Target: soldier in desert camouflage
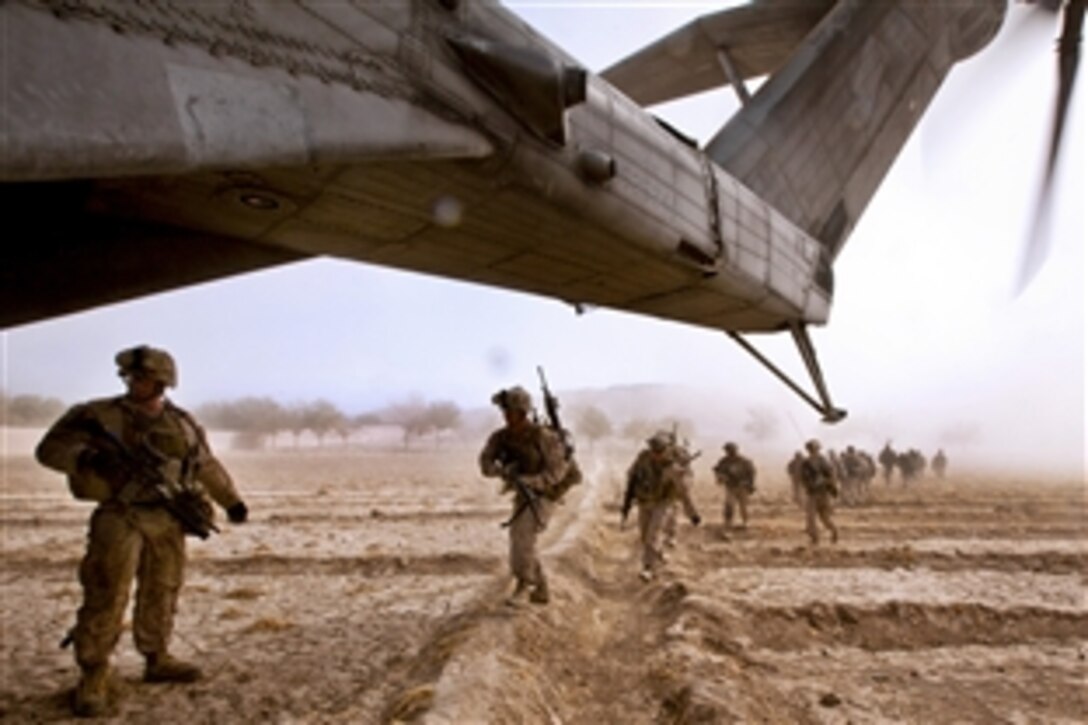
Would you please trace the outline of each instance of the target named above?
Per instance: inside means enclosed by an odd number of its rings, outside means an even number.
[[[898,461],[898,455],[891,446],[891,442],[889,440],[879,454],[878,459],[883,471],[884,480],[886,485],[890,485],[892,480],[893,473]]]
[[[645,581],[652,579],[656,568],[663,562],[660,539],[671,506],[678,502],[682,505],[692,524],[697,526],[702,521],[691,500],[685,479],[685,470],[689,461],[679,459],[675,446],[674,437],[666,432],[660,431],[647,440],[647,448],[641,451],[628,471],[626,488],[622,511],[621,527],[626,520],[633,504],[637,503],[639,511],[639,528],[642,551],[642,569],[639,576]]]
[[[948,460],[946,455],[943,449],[939,449],[932,460],[931,466],[935,475],[939,478],[943,479],[947,470]]]
[[[675,547],[678,526],[679,510],[683,508],[687,516],[693,508],[691,501],[691,492],[694,486],[694,477],[693,462],[700,456],[700,452],[691,453],[688,444],[677,441],[674,432],[672,438],[673,459],[680,467],[682,471],[678,478],[678,497],[673,500],[668,509],[663,527],[663,545],[667,548]]]
[[[737,444],[729,441],[723,447],[725,454],[715,465],[714,471],[717,482],[725,488],[725,500],[723,510],[723,536],[727,538],[732,527],[735,513],[739,513],[740,528],[748,528],[748,500],[755,490],[756,469],[751,460],[739,454]]]
[[[71,637],[82,676],[73,695],[72,708],[78,716],[99,716],[109,712],[109,658],[119,638],[132,582],[136,579],[136,599],[132,628],[136,646],[146,659],[144,678],[146,682],[192,682],[202,675],[197,666],[174,658],[168,651],[185,561],[184,523],[168,509],[159,490],[136,477],[124,454],[128,450],[155,450],[161,474],[203,497],[203,491],[226,510],[232,523],[245,522],[248,512],[226,470],[212,454],[203,431],[191,415],[164,398],[165,387],[176,387],[177,377],[174,359],[163,350],[142,346],[119,352],[115,359],[127,388],[125,396],[96,400],[73,407],[47,432],[35,451],[39,463],[68,475],[71,492],[79,499],[98,501],[90,523],[86,553],[78,570],[84,596]],[[208,525],[211,510],[205,501]]]
[[[506,425],[491,434],[479,456],[479,467],[485,477],[501,477],[504,481],[504,491],[514,491],[513,514],[506,524],[509,528],[509,565],[516,582],[515,589],[506,602],[512,606],[519,606],[527,600],[536,604],[547,604],[550,596],[546,577],[536,551],[538,535],[545,530],[565,483],[573,473],[572,463],[568,460],[562,439],[557,433],[536,421],[532,415],[533,408],[531,396],[524,388],[518,386],[496,392],[491,401],[501,409]]]
[[[811,439],[804,445],[808,454],[801,466],[801,479],[806,492],[806,530],[813,545],[819,544],[819,530],[817,526],[817,518],[830,532],[831,542],[836,543],[838,539],[838,531],[832,519],[832,499],[838,492],[834,470],[830,462],[820,452],[820,442]]]

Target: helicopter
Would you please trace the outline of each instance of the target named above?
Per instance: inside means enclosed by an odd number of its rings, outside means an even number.
[[[701,17],[595,75],[499,3],[482,0],[421,0],[365,4],[334,2],[115,3],[102,0],[27,0],[0,4],[0,23],[7,34],[0,185],[17,228],[34,230],[34,242],[7,249],[0,322],[5,327],[177,287],[317,256],[332,256],[523,291],[565,301],[578,309],[603,306],[724,331],[832,423],[846,414],[832,403],[807,328],[827,323],[834,291],[833,262],[951,67],[988,45],[1006,17],[1006,0],[958,3],[761,0]],[[732,86],[743,106],[704,147],[645,109],[718,86]],[[755,348],[746,335],[783,332],[792,336],[817,392],[811,395]],[[1065,3],[1067,29],[1083,21],[1083,0]],[[767,78],[755,93],[746,83]]]

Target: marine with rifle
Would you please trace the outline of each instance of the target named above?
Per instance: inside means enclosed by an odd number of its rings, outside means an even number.
[[[728,540],[735,514],[739,514],[740,529],[746,529],[748,524],[748,500],[755,491],[756,468],[750,459],[740,454],[738,446],[735,442],[726,442],[723,447],[724,455],[715,465],[713,469],[717,483],[725,489],[725,497],[723,509],[723,538]]]
[[[514,492],[512,516],[502,525],[509,529],[509,565],[516,582],[515,589],[506,602],[512,606],[519,606],[527,600],[536,604],[547,604],[550,598],[547,580],[536,550],[538,536],[546,527],[555,507],[570,487],[581,481],[581,474],[574,458],[573,446],[559,419],[558,402],[548,389],[540,371],[548,420],[544,425],[536,419],[530,393],[520,386],[500,390],[490,400],[502,410],[505,425],[491,434],[479,456],[480,471],[486,477],[501,477],[504,483],[503,492]]]
[[[627,482],[622,509],[621,528],[625,523],[633,504],[638,504],[640,541],[642,549],[642,567],[640,578],[644,581],[650,581],[664,560],[660,542],[671,508],[678,502],[682,504],[691,523],[696,526],[702,521],[691,501],[687,476],[692,458],[678,451],[674,434],[660,430],[646,441],[648,447],[640,452],[627,472]]]
[[[693,463],[703,455],[701,451],[690,452],[690,442],[678,440],[675,424],[671,436],[674,460],[683,469],[679,479],[679,485],[678,496],[669,505],[663,526],[663,547],[668,548],[675,548],[677,539],[679,511],[683,508],[685,515],[689,517],[694,509],[691,496],[695,481]]]
[[[249,514],[229,474],[211,452],[204,431],[191,415],[165,398],[165,388],[177,386],[176,364],[168,352],[145,345],[118,352],[115,359],[128,392],[122,396],[95,400],[72,407],[48,431],[35,450],[39,463],[68,475],[69,490],[78,499],[98,502],[90,521],[86,553],[78,571],[84,599],[65,644],[73,643],[81,677],[72,697],[72,709],[77,716],[100,716],[110,711],[110,656],[120,636],[133,578],[137,584],[132,626],[136,647],[145,657],[145,682],[193,682],[201,677],[200,668],[168,654],[185,561],[185,535],[207,538],[216,529],[209,498],[225,509],[231,522],[243,523]]]

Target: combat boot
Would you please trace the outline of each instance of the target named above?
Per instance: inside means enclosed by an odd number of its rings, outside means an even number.
[[[548,604],[550,600],[548,587],[546,579],[541,575],[529,598],[529,601],[535,604]]]
[[[144,676],[144,681],[150,683],[164,683],[168,682],[183,683],[190,683],[199,680],[202,676],[201,670],[194,665],[177,659],[166,653],[153,653],[146,656],[146,664]]]
[[[528,582],[522,579],[518,579],[516,587],[514,591],[506,600],[506,605],[513,607],[518,607],[524,604],[529,595],[530,588]]]
[[[83,667],[81,677],[73,694],[71,706],[73,714],[78,717],[99,717],[107,714],[109,702],[109,665],[103,664],[98,666]]]

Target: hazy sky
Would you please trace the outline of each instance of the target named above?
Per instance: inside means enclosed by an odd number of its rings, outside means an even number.
[[[1017,298],[1012,291],[1041,166],[1055,81],[1054,29],[1013,33],[954,70],[872,203],[836,264],[836,297],[829,326],[813,333],[835,402],[851,411],[839,434],[893,435],[927,446],[973,438],[970,455],[1006,456],[1018,464],[1029,451],[1069,470],[1085,462],[1085,129],[1083,72],[1074,102],[1057,188],[1050,258],[1029,288]],[[111,357],[121,347],[144,342],[169,348],[180,362],[180,387],[172,396],[183,405],[242,395],[272,395],[284,401],[326,397],[357,413],[416,393],[472,406],[485,402],[493,389],[513,382],[534,383],[536,364],[544,364],[556,389],[648,382],[679,382],[731,392],[740,405],[762,404],[795,421],[805,435],[827,431],[808,408],[721,333],[604,310],[579,317],[560,302],[354,263],[316,260],[3,331],[3,388],[10,393],[37,392],[72,401],[119,391]],[[693,17],[720,7],[721,3],[518,3],[507,4],[593,70],[601,69]],[[680,128],[706,141],[737,107],[731,91],[724,89],[655,110]],[[756,339],[790,370],[801,371],[788,339]],[[1015,6],[1004,37],[1025,11]]]

